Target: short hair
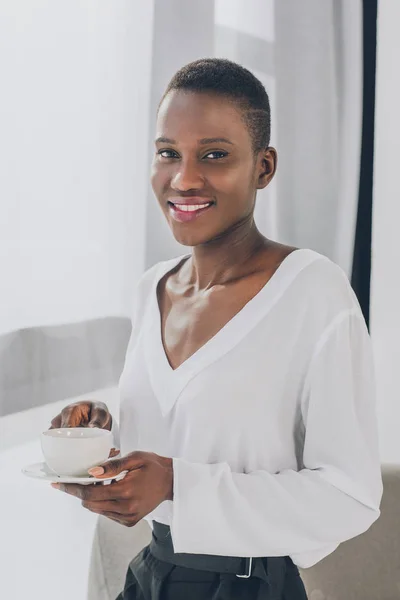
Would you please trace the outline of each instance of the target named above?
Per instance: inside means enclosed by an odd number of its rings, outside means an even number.
[[[217,58],[204,58],[192,62],[181,68],[172,78],[160,101],[160,105],[168,93],[173,90],[182,90],[201,93],[209,93],[219,95],[232,100],[238,105],[241,110],[244,121],[248,128],[252,142],[253,149],[255,153],[268,147],[270,142],[271,119],[269,97],[261,81],[247,69],[240,65],[227,59]]]

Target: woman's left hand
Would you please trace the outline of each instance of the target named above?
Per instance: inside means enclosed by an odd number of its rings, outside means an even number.
[[[148,452],[135,451],[121,458],[110,460],[100,466],[89,470],[89,473],[97,478],[107,478],[127,470],[128,472],[122,480],[112,482],[108,485],[87,485],[55,483],[51,486],[55,488],[77,497],[82,500],[82,505],[90,511],[103,515],[128,527],[134,526],[144,517],[155,509],[163,501],[173,499],[173,466],[172,459]]]

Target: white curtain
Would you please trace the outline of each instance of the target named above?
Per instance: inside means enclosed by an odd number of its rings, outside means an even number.
[[[377,61],[375,131],[374,178],[371,292],[371,335],[374,349],[378,388],[378,407],[381,447],[381,461],[387,463],[400,465],[400,438],[399,434],[400,412],[398,373],[400,362],[399,335],[400,329],[400,268],[400,248],[398,243],[400,214],[398,179],[400,148],[400,80],[398,76],[398,65],[400,61],[400,49],[398,27],[400,20],[400,2],[379,2],[378,6],[377,41]]]
[[[272,129],[271,144],[278,149],[278,169],[275,181],[265,190],[259,192],[256,213],[257,222],[263,233],[284,243],[311,248],[328,256],[340,265],[350,278],[357,213],[362,107],[362,0],[312,0],[275,2],[271,0],[221,0],[185,3],[180,0],[168,0],[155,4],[154,35],[152,61],[152,104],[149,139],[151,144],[157,103],[167,82],[178,68],[199,57],[213,55],[231,59],[250,69],[264,84],[270,96],[272,112]],[[146,265],[183,251],[173,242],[149,191],[147,208]]]
[[[128,0],[70,0],[64,4],[49,0],[2,0],[0,7],[0,65],[2,74],[0,159],[3,167],[0,182],[0,443],[1,475],[13,484],[1,495],[0,526],[0,559],[4,569],[2,588],[10,600],[30,595],[46,600],[55,597],[85,599],[91,541],[95,522],[76,502],[19,475],[20,467],[40,459],[37,437],[56,411],[75,397],[95,395],[117,406],[115,390],[129,334],[129,317],[133,286],[145,267],[185,251],[172,238],[149,188],[149,167],[152,157],[156,105],[173,72],[191,60],[206,56],[226,57],[245,65],[263,81],[270,95],[272,110],[272,142],[279,154],[277,179],[258,196],[256,214],[258,225],[266,235],[281,242],[314,249],[333,258],[350,276],[357,204],[361,116],[361,0],[288,0],[276,2],[272,0],[171,0],[135,2]],[[64,574],[75,573],[72,582]]]

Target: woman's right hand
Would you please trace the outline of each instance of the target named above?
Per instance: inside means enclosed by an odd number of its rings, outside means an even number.
[[[102,402],[88,400],[74,403],[67,406],[56,417],[52,419],[50,429],[78,427],[97,427],[103,429],[111,430],[112,418],[106,405]]]

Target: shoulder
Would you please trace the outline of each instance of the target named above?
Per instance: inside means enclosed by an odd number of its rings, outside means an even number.
[[[357,298],[346,273],[339,265],[326,256],[314,251],[310,251],[315,258],[310,264],[309,268],[305,272],[305,276],[310,285],[310,290],[320,298],[328,301],[340,303],[345,308],[353,309],[359,306]]]
[[[301,258],[298,275],[294,282],[294,292],[299,304],[303,306],[305,312],[313,323],[319,323],[320,328],[323,329],[346,315],[353,315],[364,321],[364,317],[357,297],[346,273],[339,265],[326,256],[312,250],[306,250]]]

